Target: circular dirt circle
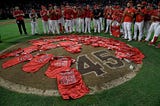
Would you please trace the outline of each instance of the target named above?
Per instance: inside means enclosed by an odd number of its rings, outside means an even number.
[[[82,75],[83,80],[87,86],[90,90],[90,94],[94,94],[102,91],[119,85],[127,81],[136,76],[137,72],[141,69],[142,64],[137,64],[127,59],[120,59],[115,56],[115,50],[111,50],[107,48],[103,47],[96,47],[90,44],[87,44],[81,41],[79,41],[79,37],[84,37],[85,39],[85,35],[82,36],[78,35],[74,35],[74,38],[71,34],[66,36],[56,37],[45,37],[38,39],[34,40],[41,40],[45,41],[53,39],[57,39],[49,43],[57,44],[61,43],[59,42],[73,41],[73,42],[78,41],[79,44],[81,44],[81,51],[78,53],[72,53],[65,50],[64,47],[59,46],[59,47],[52,49],[51,49],[44,51],[36,51],[30,54],[34,55],[45,53],[49,54],[53,54],[55,56],[69,56],[74,59],[75,59],[76,62],[70,66],[76,68]],[[48,78],[45,74],[45,72],[49,66],[49,62],[46,64],[36,72],[34,73],[27,73],[22,70],[22,67],[30,61],[26,61],[28,62],[23,62],[7,68],[6,69],[0,68],[0,85],[10,90],[19,92],[23,93],[40,95],[49,96],[59,96],[56,79]],[[23,48],[22,49],[27,47],[32,46],[31,42],[24,42],[15,45],[1,52],[2,55],[5,52],[9,52],[16,49],[21,48]],[[6,57],[8,58],[1,59],[0,62],[1,65],[7,61],[14,58],[15,57]],[[99,38],[100,40],[104,40],[108,38],[86,36],[86,38],[95,39]],[[56,40],[59,39],[61,40]]]

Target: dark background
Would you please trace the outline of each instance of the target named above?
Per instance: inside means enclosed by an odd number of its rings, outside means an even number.
[[[121,5],[119,6],[124,7],[126,6],[126,2],[130,0],[3,0],[5,1],[1,1],[0,6],[0,19],[11,19],[13,18],[12,13],[14,9],[15,6],[19,6],[24,12],[25,13],[25,17],[28,17],[28,15],[31,9],[34,8],[39,14],[40,8],[41,5],[45,5],[47,8],[49,3],[50,4],[51,4],[59,6],[61,5],[65,5],[67,1],[70,5],[74,5],[85,6],[87,4],[91,5],[92,8],[94,4],[98,4],[102,5],[103,8],[106,5]],[[159,0],[144,0],[148,2],[148,3],[152,3],[155,8],[156,6],[157,5]],[[137,3],[138,3],[143,0],[133,0],[135,5]]]

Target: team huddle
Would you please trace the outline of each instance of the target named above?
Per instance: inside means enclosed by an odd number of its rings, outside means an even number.
[[[142,41],[150,41],[149,45],[154,45],[156,42],[160,33],[160,1],[157,8],[153,8],[152,4],[147,4],[149,3],[142,1],[144,2],[139,3],[135,6],[133,6],[133,2],[129,1],[127,4],[126,8],[122,8],[118,5],[114,6],[106,5],[104,9],[102,9],[98,4],[94,5],[92,9],[89,4],[84,7],[80,6],[79,7],[75,6],[70,6],[67,2],[65,6],[60,6],[60,7],[50,4],[48,6],[48,11],[46,7],[42,5],[41,8],[40,14],[42,21],[44,34],[50,33],[55,34],[66,33],[70,33],[74,32],[79,33],[91,33],[91,25],[93,21],[94,33],[98,32],[99,33],[103,32],[108,33],[117,37],[120,37],[121,34],[124,39],[125,39],[129,41],[135,40]],[[33,8],[29,15],[31,21],[32,35],[38,33],[38,24],[37,19],[38,17],[36,12]],[[19,28],[20,34],[22,34],[22,30],[19,24],[20,24],[23,19],[24,13],[20,10],[18,9],[14,11],[13,15],[16,19]],[[25,27],[22,21],[22,28],[24,29],[24,33],[27,33]],[[154,32],[154,35],[151,41],[150,40],[153,32]],[[134,32],[133,36],[132,37],[132,32]],[[160,48],[160,44],[158,47]],[[134,28],[131,27],[134,26]]]

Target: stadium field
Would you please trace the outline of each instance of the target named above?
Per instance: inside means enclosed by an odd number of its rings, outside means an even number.
[[[132,79],[131,80],[111,89],[103,91],[103,92],[92,95],[87,95],[79,99],[73,100],[64,100],[60,97],[56,97],[52,96],[50,97],[44,96],[40,96],[28,94],[24,94],[11,91],[8,90],[2,87],[0,87],[0,106],[160,106],[160,49],[157,49],[153,46],[148,46],[148,43],[144,42],[140,42],[134,41],[128,42],[125,40],[120,39],[122,38],[114,38],[120,40],[140,49],[140,51],[146,56],[143,60],[143,65],[141,69],[137,75]],[[1,51],[15,44],[26,41],[30,39],[34,39],[45,35],[41,35],[31,36],[30,24],[27,20],[26,24],[26,28],[28,33],[27,37],[26,35],[19,36],[17,25],[14,22],[14,20],[8,20],[11,21],[10,23],[5,20],[6,21],[0,21],[0,34],[2,43],[0,43],[0,51]],[[92,33],[93,36],[114,37],[107,35],[109,34],[101,33],[102,34],[95,33],[97,34]],[[39,28],[42,33],[41,21],[39,21]],[[48,36],[52,36],[54,35],[50,35]]]

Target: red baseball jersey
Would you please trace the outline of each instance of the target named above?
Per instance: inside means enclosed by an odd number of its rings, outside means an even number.
[[[46,40],[47,41],[43,40],[32,40],[34,41],[30,41],[31,44],[35,46],[37,46],[46,45],[47,44],[51,42],[49,42]]]
[[[14,12],[13,10],[13,15],[16,19],[17,20],[23,20],[24,18],[23,19],[24,15],[23,17],[24,13],[22,10],[15,10]]]
[[[57,20],[57,16],[56,11],[52,9],[53,10],[50,10],[48,11],[50,20]]]
[[[64,71],[64,68],[69,67],[70,67],[73,62],[74,62],[72,58],[70,57],[54,57],[54,59],[50,61],[50,65],[45,73],[47,77],[48,76],[50,78],[56,78],[57,75],[62,71]]]
[[[46,50],[53,49],[59,46],[57,44],[49,43],[51,44],[43,45],[40,47],[40,50],[44,50],[45,51]]]
[[[147,11],[145,10],[147,9],[140,9],[142,10],[136,10],[136,22],[142,22],[144,20],[144,16],[145,15]],[[144,15],[142,15],[139,13],[138,14],[139,11],[143,14],[144,14]]]
[[[15,65],[21,63],[25,61],[32,60],[33,56],[30,54],[24,54],[22,55],[21,55],[12,59],[9,60],[2,64],[2,68],[7,68]]]
[[[132,22],[133,21],[133,17],[129,16],[130,15],[125,14],[124,18],[124,22]],[[126,8],[124,11],[130,14],[134,14],[135,13],[135,9],[133,8]]]
[[[108,9],[106,15],[107,13],[106,18],[112,20],[113,9],[112,11],[112,9]]]
[[[68,99],[72,98],[73,99],[77,99],[87,94],[88,92],[89,94],[89,90],[86,86],[82,79],[82,77],[78,70],[77,70],[74,68],[67,68],[62,72],[57,75],[57,77],[58,89],[60,93],[61,94],[63,99]]]
[[[58,20],[61,19],[62,15],[62,13],[61,9],[56,9],[57,14],[57,18]]]
[[[76,44],[78,45],[72,45],[64,48],[65,50],[71,53],[77,53],[81,52],[81,48],[82,48],[81,44]]]
[[[47,21],[48,21],[48,19],[47,10],[41,10],[40,13],[42,20]]]
[[[15,56],[19,56],[21,52],[22,54],[23,50],[20,48],[17,49],[10,52],[4,53],[0,55],[0,58],[5,58]]]
[[[72,18],[73,10],[69,8],[65,8],[64,11],[64,18],[68,20],[71,20]]]
[[[51,54],[42,54],[35,56],[31,61],[23,66],[23,71],[28,72],[36,72],[37,71],[47,63],[49,62],[52,57],[53,59],[53,55]]]
[[[79,18],[83,18],[81,19],[85,18],[85,11],[83,10],[80,11],[80,9],[78,13]]]
[[[73,10],[73,19],[76,19],[78,16],[78,11],[77,10]]]
[[[151,14],[152,16],[159,17],[160,11],[159,12],[157,8],[156,10],[153,10]],[[160,18],[154,18],[151,20],[160,22]]]
[[[64,42],[59,42],[59,45],[62,47],[68,47],[69,46],[78,44],[78,42],[68,41],[62,41]]]
[[[89,9],[85,9],[85,17],[87,18],[91,18],[92,16],[92,11]]]
[[[39,50],[39,47],[37,46],[28,46],[30,47],[23,48],[23,54],[28,54],[33,52]]]

